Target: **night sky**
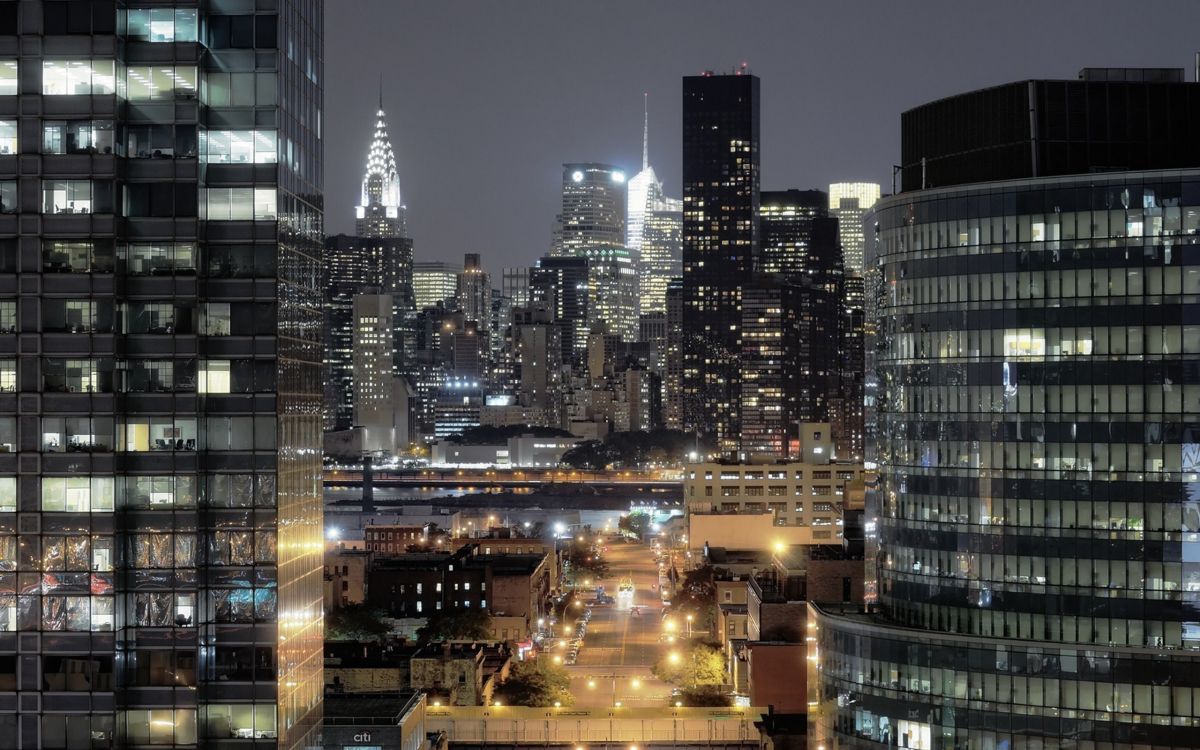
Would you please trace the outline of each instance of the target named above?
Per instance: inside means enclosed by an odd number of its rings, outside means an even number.
[[[1080,67],[1183,67],[1193,81],[1194,50],[1200,49],[1198,0],[1147,3],[1105,0],[972,2],[808,1],[613,0],[525,2],[516,0],[331,0],[325,4],[325,200],[327,233],[350,232],[383,72],[384,100],[417,260],[461,260],[463,252],[479,252],[491,273],[511,265],[529,265],[548,250],[564,161],[607,161],[634,173],[640,168],[643,91],[650,94],[650,160],[670,197],[680,197],[680,78],[708,69],[727,72],[744,61],[762,80],[762,189],[825,188],[830,181],[870,180],[890,191],[890,166],[899,160],[899,113],[924,102],[968,90],[1028,78],[1075,78]]]

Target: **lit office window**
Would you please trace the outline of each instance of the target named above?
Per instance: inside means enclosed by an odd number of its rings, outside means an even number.
[[[111,512],[114,508],[114,479],[110,477],[42,477],[42,511],[63,512]]]
[[[150,508],[189,507],[195,506],[197,495],[197,478],[190,476],[130,476],[125,478],[123,505],[127,507]]]
[[[194,451],[196,447],[196,422],[195,418],[147,417],[136,417],[118,426],[117,442],[125,452],[169,451]]]
[[[139,101],[184,98],[194,98],[197,90],[197,70],[195,66],[152,65],[154,66],[129,66],[126,71],[126,85],[125,96],[130,101]]]
[[[0,155],[16,154],[18,151],[17,124],[17,120],[0,120]]]
[[[10,512],[17,510],[17,500],[16,477],[0,477],[0,512]]]
[[[226,220],[274,220],[276,216],[276,190],[272,188],[209,188],[204,191],[204,207],[206,212],[204,218],[211,221]]]
[[[124,11],[125,19],[122,29],[125,36],[130,39],[155,43],[174,42],[197,42],[197,11],[192,9],[152,8],[150,9],[131,9]]]
[[[120,257],[126,262],[126,273],[130,275],[170,275],[179,273],[196,272],[195,258],[196,254],[195,243],[153,243],[149,244],[135,243],[121,248]]]
[[[17,95],[19,86],[18,81],[18,64],[16,60],[0,60],[0,95]]]
[[[43,122],[43,137],[42,152],[48,154],[112,154],[114,148],[113,125],[111,121],[75,120],[48,120]]]
[[[231,392],[230,362],[226,360],[207,360],[202,363],[198,373],[198,393],[205,394],[226,394]]]
[[[122,746],[131,745],[194,745],[196,741],[196,709],[133,709],[123,711],[118,722],[118,736]]]
[[[77,214],[110,213],[112,209],[111,183],[93,183],[87,180],[43,180],[42,185],[42,214]]]
[[[114,61],[99,59],[95,60],[43,60],[43,72],[42,91],[43,95],[106,95],[115,93]]]
[[[17,184],[15,180],[0,181],[0,214],[11,214],[17,212]]]
[[[276,130],[210,130],[200,132],[202,161],[208,163],[275,163],[277,159],[277,147]]]
[[[86,273],[90,272],[109,273],[113,272],[113,254],[111,240],[80,241],[54,240],[43,242],[43,270],[47,272],[70,273]]]
[[[113,421],[111,417],[43,417],[41,421],[42,451],[47,452],[107,452],[111,450],[113,431]]]
[[[114,630],[115,614],[115,604],[112,596],[63,595],[52,595],[43,597],[42,606],[42,629],[48,631],[74,631],[78,632],[97,631],[110,631]]]
[[[43,361],[42,371],[44,391],[52,393],[112,393],[112,361],[108,359],[68,359],[48,358]]]

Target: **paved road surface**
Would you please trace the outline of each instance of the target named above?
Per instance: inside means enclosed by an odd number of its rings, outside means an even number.
[[[616,605],[595,606],[576,665],[567,668],[572,676],[572,691],[576,698],[576,705],[592,707],[612,706],[617,700],[625,706],[667,706],[669,701],[671,686],[653,678],[650,669],[665,651],[668,645],[659,642],[662,611],[657,588],[658,574],[651,547],[640,544],[617,544],[609,541],[608,552],[602,553],[608,561],[610,576],[603,583],[607,592],[616,599],[618,582],[627,577],[635,584],[635,603],[641,610],[641,616],[634,616],[629,609]]]

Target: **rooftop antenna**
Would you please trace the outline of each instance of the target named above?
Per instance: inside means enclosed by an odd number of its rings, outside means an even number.
[[[382,72],[380,72],[379,77],[379,111],[383,112],[383,79]]]
[[[648,156],[648,92],[644,92],[644,123],[643,142],[642,169],[644,171],[649,167]]]

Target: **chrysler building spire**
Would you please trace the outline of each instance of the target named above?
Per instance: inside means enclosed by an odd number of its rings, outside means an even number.
[[[374,134],[369,149],[365,174],[362,184],[361,201],[356,210],[357,234],[363,237],[407,237],[406,208],[401,199],[395,155],[388,135],[383,107],[381,85],[379,107],[376,113]]]

